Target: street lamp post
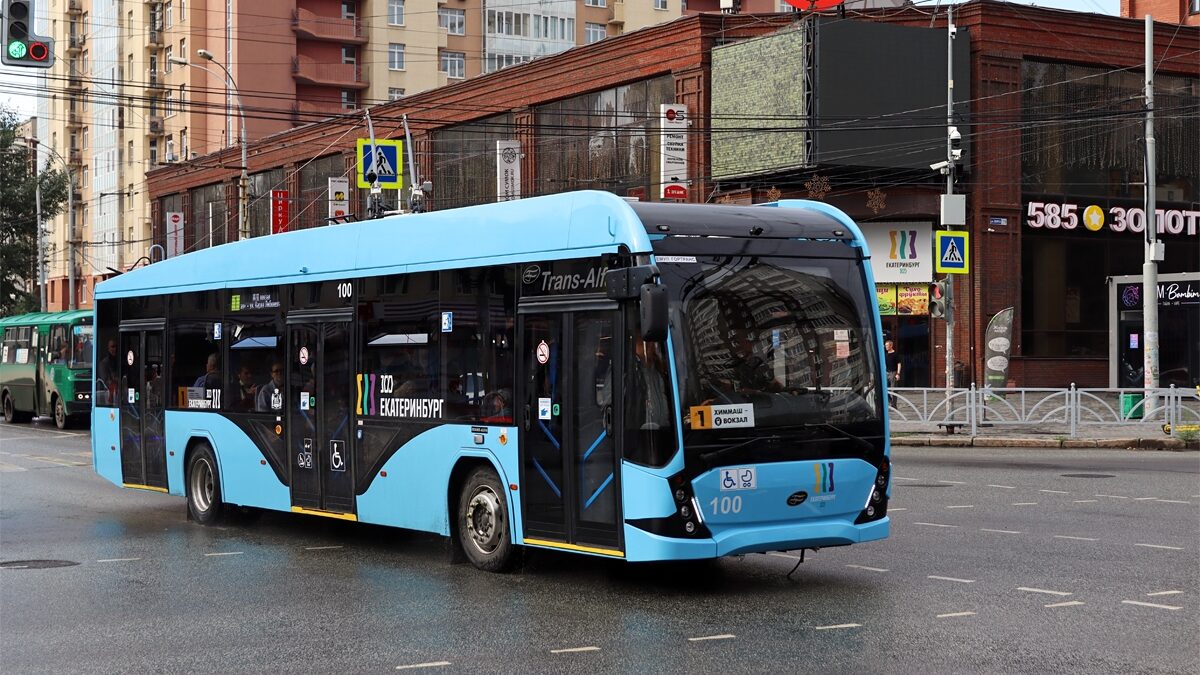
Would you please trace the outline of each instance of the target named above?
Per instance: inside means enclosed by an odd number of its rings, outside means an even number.
[[[67,221],[69,256],[68,260],[69,276],[69,300],[68,309],[77,309],[75,294],[75,231],[73,214],[74,210],[73,196],[74,192],[74,177],[66,160],[53,148],[37,139],[31,137],[26,139],[27,143],[34,144],[45,149],[55,158],[61,161],[68,178],[67,203]],[[45,285],[44,259],[40,259],[38,267],[42,270],[41,277],[43,290]],[[39,243],[42,238],[40,217],[38,226]],[[40,180],[37,185],[40,187]]]
[[[240,133],[241,155],[241,170],[239,184],[239,197],[238,218],[239,228],[238,239],[246,239],[250,237],[248,218],[248,148],[244,109],[239,90],[230,72],[226,66],[215,60],[211,52],[204,49],[197,49],[197,56],[214,64],[222,70],[226,77],[226,87],[233,90],[237,98],[241,125]],[[216,73],[201,65],[189,62],[186,58],[178,57],[172,57],[167,60],[174,64],[196,67],[215,75]]]

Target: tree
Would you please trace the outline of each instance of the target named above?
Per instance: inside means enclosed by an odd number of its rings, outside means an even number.
[[[37,183],[41,183],[42,218],[45,222],[61,212],[68,193],[66,172],[46,170],[34,175],[33,155],[24,139],[19,137],[19,119],[8,109],[0,108],[0,317],[38,310],[39,300],[37,255],[38,251],[35,195]]]

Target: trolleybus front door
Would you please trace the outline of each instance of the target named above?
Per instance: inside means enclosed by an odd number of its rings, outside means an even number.
[[[129,486],[167,489],[163,414],[165,389],[163,367],[164,340],[162,328],[144,329],[141,325],[123,326],[121,327],[120,368],[120,385],[117,391],[120,401],[121,457],[124,483]]]
[[[612,302],[599,305],[612,304],[613,309],[549,311],[530,305],[521,308],[521,380],[520,407],[521,490],[524,537],[529,543],[551,545],[566,544],[568,548],[601,549],[595,552],[619,553],[621,547],[620,526],[619,455],[615,441],[619,414],[613,401],[620,401],[620,376],[611,367],[620,362],[619,317]]]
[[[294,323],[289,327],[288,390],[285,403],[288,409],[289,458],[293,507],[353,515],[355,511],[353,463],[351,449],[351,359],[350,324],[348,315],[340,320],[325,320],[307,323]]]

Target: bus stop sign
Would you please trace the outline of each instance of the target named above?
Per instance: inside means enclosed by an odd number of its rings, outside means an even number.
[[[374,152],[372,153],[370,139],[359,138],[357,142],[357,162],[356,171],[358,188],[369,188],[373,186],[366,178],[367,174],[373,171],[376,175],[380,187],[398,189],[403,187],[403,141],[398,139],[376,140],[374,144]]]

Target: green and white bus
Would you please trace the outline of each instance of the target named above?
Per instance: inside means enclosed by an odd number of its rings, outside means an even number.
[[[92,315],[90,309],[54,313],[36,313],[0,318],[0,403],[6,423],[27,422],[37,416],[52,416],[58,428],[64,429],[74,424],[87,424],[91,407],[91,381],[94,353]]]

